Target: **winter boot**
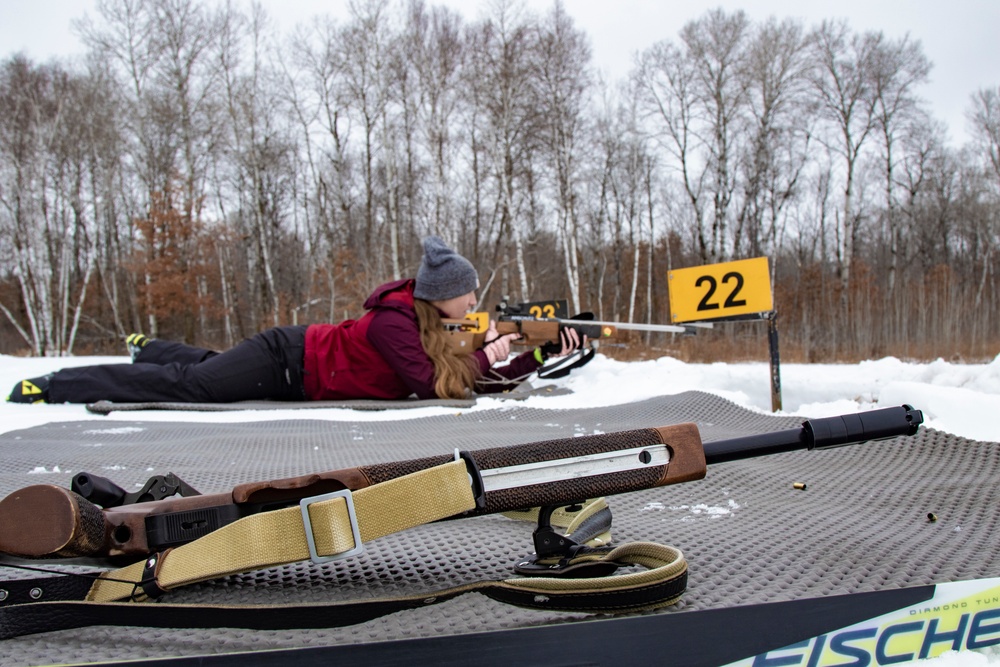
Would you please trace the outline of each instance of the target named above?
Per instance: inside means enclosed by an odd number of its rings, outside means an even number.
[[[7,402],[28,404],[35,403],[42,403],[48,401],[48,392],[50,381],[54,374],[50,374],[40,377],[23,380],[17,383],[7,398]]]
[[[143,348],[152,340],[140,333],[131,333],[126,339],[126,345],[130,356],[133,363],[135,363]]]

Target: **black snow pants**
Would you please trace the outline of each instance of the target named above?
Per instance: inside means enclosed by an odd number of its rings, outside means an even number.
[[[223,353],[158,339],[150,340],[132,364],[112,364],[63,369],[53,375],[49,389],[49,403],[88,403],[104,400],[119,402],[170,402],[225,403],[244,400],[270,399],[288,401],[306,401],[303,383],[303,368],[306,325],[273,328],[255,335]]]

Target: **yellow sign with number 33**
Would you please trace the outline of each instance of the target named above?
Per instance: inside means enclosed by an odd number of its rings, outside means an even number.
[[[767,257],[679,269],[668,272],[668,287],[672,322],[701,321],[771,311],[773,304]]]

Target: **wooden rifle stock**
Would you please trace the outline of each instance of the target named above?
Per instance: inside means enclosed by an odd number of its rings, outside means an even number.
[[[536,347],[550,342],[559,343],[559,333],[564,328],[571,327],[576,329],[580,335],[592,340],[601,340],[616,337],[616,327],[609,324],[593,324],[583,320],[535,318],[519,318],[513,319],[501,319],[496,322],[496,329],[499,335],[518,334],[521,338],[513,339],[514,344]],[[470,320],[442,319],[442,322],[450,335],[450,342],[457,350],[471,352],[481,348],[485,342],[485,330],[477,330],[477,322]]]
[[[524,345],[539,346],[550,342],[558,344],[560,331],[564,328],[571,327],[577,330],[581,337],[586,336],[591,342],[616,337],[619,330],[691,334],[698,327],[711,327],[711,323],[691,323],[680,325],[646,324],[595,320],[592,313],[584,313],[566,318],[567,305],[565,300],[510,304],[505,299],[497,306],[496,327],[500,335],[515,333],[521,336],[515,343]],[[451,334],[451,343],[457,350],[471,352],[483,346],[489,320],[488,313],[476,312],[463,319],[443,319],[444,328]]]
[[[802,428],[702,444],[697,427],[689,423],[478,450],[461,454],[483,502],[467,515],[488,514],[531,507],[569,504],[588,498],[618,494],[701,479],[708,464],[802,449],[826,448],[915,433],[923,418],[919,410],[904,406],[803,422]],[[276,480],[241,484],[227,493],[179,497],[101,509],[82,496],[55,485],[35,485],[13,492],[0,502],[0,551],[24,557],[139,556],[195,540],[244,516],[296,504],[303,499],[344,489],[353,491],[455,460],[453,456],[439,456],[394,463],[378,464]],[[549,477],[542,481],[524,475],[538,475],[540,470]]]
[[[191,541],[244,516],[297,504],[301,499],[347,489],[353,491],[452,461],[455,456],[440,456],[388,464],[378,464],[269,481],[241,484],[228,493],[171,498],[102,509],[70,490],[52,485],[34,485],[14,492],[0,502],[0,552],[29,557],[138,556]],[[484,492],[484,506],[471,514],[487,514],[561,502],[567,504],[589,497],[609,495],[700,478],[705,474],[704,456],[698,429],[694,423],[557,440],[468,452],[464,456],[472,469],[489,472],[521,465],[599,455],[664,444],[670,453],[669,463],[589,477],[571,477],[523,488],[516,487]]]
[[[605,339],[614,337],[617,329],[611,325],[590,324],[585,320],[557,319],[538,319],[523,319],[501,320],[497,321],[497,331],[502,335],[510,333],[520,334],[521,338],[514,341],[515,343],[536,346],[551,342],[558,343],[561,330],[565,328],[575,328],[581,336],[585,336],[591,340]]]

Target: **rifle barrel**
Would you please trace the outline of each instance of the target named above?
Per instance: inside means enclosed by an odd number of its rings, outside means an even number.
[[[898,436],[915,434],[923,419],[922,412],[908,405],[805,421],[800,428],[704,443],[706,465],[798,450],[825,449]]]
[[[603,326],[612,326],[618,329],[629,330],[657,332],[683,333],[687,330],[685,326],[676,325],[646,324],[609,321],[577,320],[568,319],[562,321],[568,323],[581,322],[594,325]]]
[[[568,318],[556,318],[512,317],[508,321],[526,320],[544,322],[557,322],[561,324],[579,324],[601,326],[610,326],[618,329],[655,332],[684,333],[691,327],[708,328],[713,328],[713,324],[700,322],[681,325],[648,324],[611,321],[589,320],[579,320]]]

